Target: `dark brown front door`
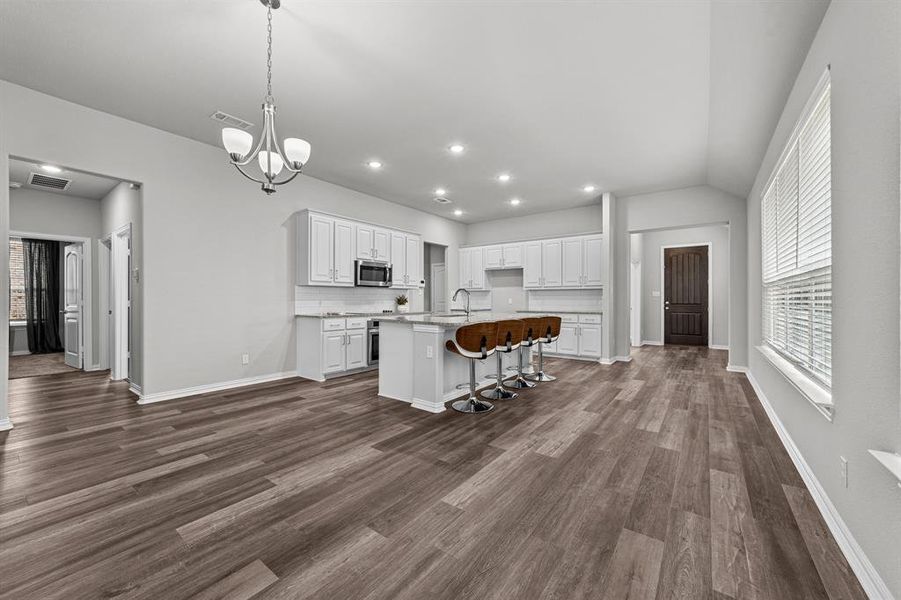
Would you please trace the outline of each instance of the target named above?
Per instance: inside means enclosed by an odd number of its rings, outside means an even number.
[[[696,247],[664,248],[664,344],[708,345],[708,246],[697,246]]]

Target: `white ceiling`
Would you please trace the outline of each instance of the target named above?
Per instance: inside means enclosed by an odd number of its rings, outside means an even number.
[[[441,215],[461,207],[464,222],[596,203],[598,195],[581,191],[586,182],[619,195],[709,183],[740,196],[748,193],[778,116],[828,3],[820,0],[786,2],[675,0],[630,2],[420,1],[370,2],[285,0],[274,16],[274,85],[279,135],[306,137],[314,147],[308,175]],[[218,146],[219,128],[208,116],[219,109],[261,125],[259,108],[265,88],[265,10],[258,1],[166,0],[40,2],[7,0],[0,21],[0,78]],[[442,206],[431,201],[432,189],[445,187],[454,204]],[[465,154],[452,157],[445,148],[455,141],[466,145]],[[499,172],[510,172],[514,179],[504,186],[493,180]],[[385,163],[380,173],[364,167],[371,158]],[[236,177],[223,154],[223,177]],[[515,195],[523,200],[517,209],[506,204]]]
[[[106,196],[120,181],[105,177],[64,168],[61,173],[51,173],[41,170],[41,163],[11,158],[9,162],[9,181],[23,184],[21,189],[31,189],[68,196],[74,196],[99,200]],[[33,186],[28,183],[31,173],[36,173],[47,176],[67,179],[72,181],[66,190],[58,190],[41,186]]]

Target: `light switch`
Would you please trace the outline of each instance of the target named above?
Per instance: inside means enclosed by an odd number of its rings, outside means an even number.
[[[653,297],[660,297],[661,295],[659,290],[655,290],[651,292],[652,296]]]
[[[432,359],[434,355],[433,350],[433,346],[429,345],[426,348],[426,355],[428,359]]]

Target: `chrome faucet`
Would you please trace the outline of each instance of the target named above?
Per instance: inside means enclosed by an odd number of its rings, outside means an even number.
[[[463,288],[458,288],[455,292],[452,298],[452,302],[456,302],[458,295],[463,291],[466,295],[466,307],[465,312],[468,319],[470,315],[470,293],[467,289]]]

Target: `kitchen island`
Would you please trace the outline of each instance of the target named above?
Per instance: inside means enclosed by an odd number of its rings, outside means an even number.
[[[411,403],[411,407],[435,413],[446,411],[445,402],[468,394],[468,389],[457,389],[457,384],[469,384],[469,361],[445,350],[445,342],[453,338],[458,327],[473,323],[521,318],[525,316],[488,312],[480,312],[469,315],[414,315],[381,317],[380,325],[379,396]],[[495,380],[486,376],[496,374],[496,357],[492,355],[476,363],[477,386],[481,388],[494,384]],[[515,365],[518,359],[518,352],[501,354],[504,368]]]

